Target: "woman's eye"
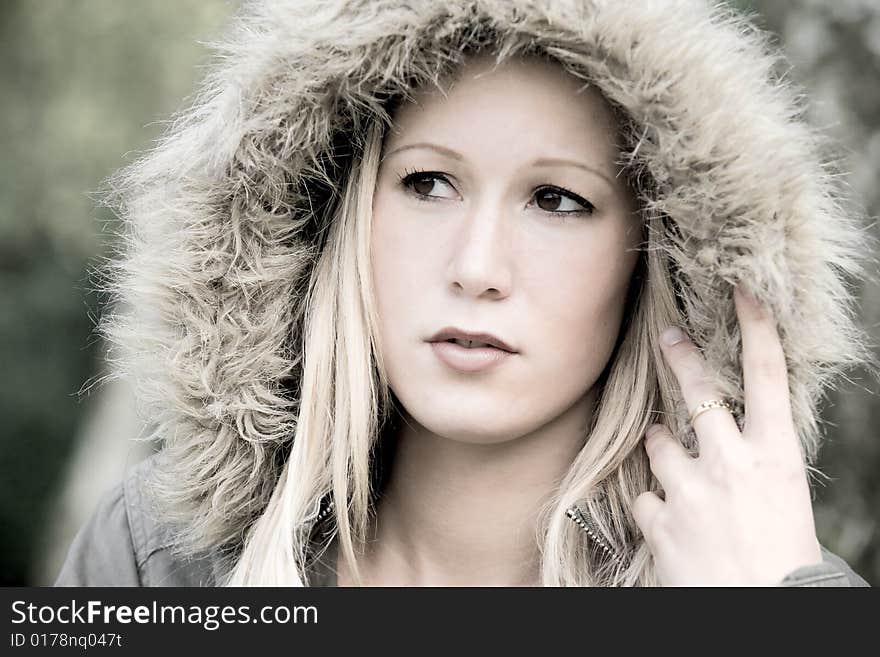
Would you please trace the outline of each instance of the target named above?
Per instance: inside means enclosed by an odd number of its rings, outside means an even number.
[[[431,172],[414,172],[401,177],[401,185],[413,192],[418,199],[423,200],[429,200],[439,198],[454,198],[455,194],[454,190],[445,177],[437,173]],[[438,188],[441,189],[445,185],[453,194],[446,196],[436,193]]]
[[[536,205],[543,211],[562,216],[582,214],[592,214],[596,208],[588,201],[570,191],[563,188],[552,186],[546,186],[535,191]],[[445,198],[455,198],[456,194],[455,190],[443,174],[437,172],[421,171],[414,171],[400,177],[400,184],[414,194],[417,199],[423,201],[429,201]],[[445,194],[441,193],[444,187],[449,191]]]
[[[596,208],[590,202],[569,191],[560,188],[550,187],[546,187],[538,190],[535,194],[536,203],[540,209],[556,214],[564,215],[571,214],[579,214],[583,213],[592,214]]]

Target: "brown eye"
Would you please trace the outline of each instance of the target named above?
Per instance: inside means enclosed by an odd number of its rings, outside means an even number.
[[[425,175],[415,177],[410,180],[410,185],[415,192],[422,195],[429,196],[435,185],[435,179],[433,176]]]
[[[455,194],[455,189],[443,175],[435,172],[414,171],[400,178],[400,184],[419,200],[431,201],[454,198]],[[443,195],[443,188],[444,184],[450,191]]]
[[[547,190],[537,192],[537,203],[540,208],[547,211],[557,211],[562,198],[561,194]]]
[[[592,214],[595,208],[590,202],[570,192],[554,187],[546,187],[539,190],[535,193],[536,203],[541,210],[557,214],[579,214],[583,213]]]

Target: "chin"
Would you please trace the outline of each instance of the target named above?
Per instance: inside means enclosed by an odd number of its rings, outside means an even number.
[[[479,445],[495,445],[515,439],[511,434],[505,431],[495,431],[487,430],[485,426],[474,426],[464,427],[457,425],[446,429],[442,427],[432,431],[437,435],[446,440],[464,444]]]
[[[512,440],[528,431],[518,424],[510,421],[509,410],[499,409],[485,405],[481,408],[470,409],[438,407],[432,408],[429,413],[410,414],[413,419],[426,430],[439,437],[456,442],[472,444],[496,444]]]

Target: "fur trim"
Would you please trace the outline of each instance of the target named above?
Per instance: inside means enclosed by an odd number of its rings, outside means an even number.
[[[460,60],[465,46],[499,45],[506,54],[542,48],[577,75],[592,81],[634,120],[632,147],[626,154],[655,184],[647,209],[653,217],[670,217],[665,248],[677,279],[685,325],[706,356],[722,390],[741,403],[740,342],[730,284],[746,280],[776,313],[788,360],[793,411],[808,459],[814,458],[820,437],[816,406],[836,375],[868,358],[845,277],[861,275],[868,236],[856,217],[846,210],[839,181],[823,162],[823,143],[805,123],[798,90],[782,80],[781,59],[747,18],[698,0],[447,0],[300,0],[245,3],[218,51],[217,62],[192,106],[179,115],[163,140],[149,153],[111,179],[110,198],[125,223],[123,248],[107,267],[105,286],[120,304],[101,320],[116,376],[131,376],[154,437],[165,444],[152,487],[166,517],[180,527],[175,539],[181,549],[193,552],[239,541],[266,505],[284,460],[296,420],[304,294],[326,221],[369,114],[385,117],[384,102],[418,84],[438,80]]]

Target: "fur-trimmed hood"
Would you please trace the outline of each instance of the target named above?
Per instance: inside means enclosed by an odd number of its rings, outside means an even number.
[[[285,459],[297,417],[305,293],[323,233],[370,115],[382,116],[388,101],[449,72],[467,47],[482,43],[513,52],[541,50],[596,86],[634,121],[638,137],[625,155],[652,181],[654,192],[646,210],[672,219],[664,250],[679,289],[683,324],[704,352],[722,389],[741,403],[740,342],[730,284],[744,279],[775,312],[788,359],[793,413],[809,461],[821,440],[817,404],[837,375],[868,358],[864,336],[855,322],[848,276],[861,276],[867,233],[845,202],[837,176],[825,166],[822,142],[803,120],[799,92],[783,81],[784,63],[749,20],[699,0],[277,0],[244,3],[219,49],[216,63],[192,106],[181,113],[157,148],[111,179],[111,199],[126,225],[121,250],[106,271],[106,286],[119,302],[101,321],[115,374],[131,377],[153,436],[164,445],[154,486],[164,516],[182,528],[175,539],[190,552],[240,541],[267,503]]]

